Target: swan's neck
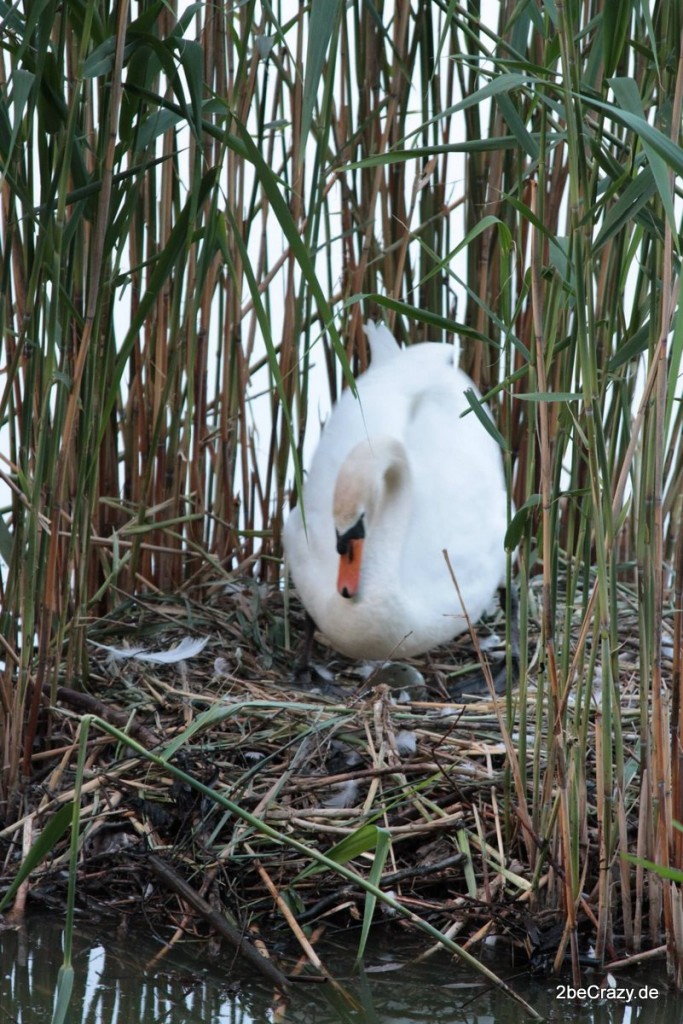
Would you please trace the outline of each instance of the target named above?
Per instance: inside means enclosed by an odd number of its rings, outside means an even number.
[[[362,572],[362,596],[371,597],[373,593],[385,594],[399,591],[402,556],[412,505],[412,482],[405,448],[396,438],[376,437],[360,443],[353,448],[339,472],[334,501],[334,517],[338,532],[350,529],[362,518],[365,524],[365,537]]]

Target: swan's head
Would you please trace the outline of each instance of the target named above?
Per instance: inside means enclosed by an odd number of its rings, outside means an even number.
[[[408,469],[404,446],[394,438],[380,438],[361,442],[352,449],[339,470],[333,495],[333,517],[336,534],[337,551],[340,557],[337,584],[338,593],[345,598],[355,598],[360,590],[362,561],[366,535],[375,520],[380,518],[380,508],[397,490]]]
[[[340,557],[337,585],[337,589],[340,595],[345,598],[351,598],[357,595],[360,585],[360,574],[362,555],[365,538],[365,518],[363,512],[353,525],[343,532],[336,530],[337,544],[337,551]]]

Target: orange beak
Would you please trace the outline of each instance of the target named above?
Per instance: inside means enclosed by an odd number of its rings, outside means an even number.
[[[359,589],[363,542],[362,538],[348,539],[346,550],[340,556],[337,584],[337,588],[340,595],[346,598],[355,597]]]

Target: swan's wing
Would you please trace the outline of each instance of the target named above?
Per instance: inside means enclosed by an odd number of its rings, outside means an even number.
[[[416,357],[411,379],[415,382],[404,436],[414,487],[414,508],[403,555],[407,573],[409,562],[417,589],[436,596],[441,589],[446,596],[453,588],[442,551],[448,551],[467,606],[476,621],[504,572],[505,558],[503,543],[506,526],[505,486],[501,454],[497,444],[472,412],[462,415],[468,407],[465,390],[474,386],[471,380],[452,363],[452,355],[444,348],[425,350],[421,367]]]

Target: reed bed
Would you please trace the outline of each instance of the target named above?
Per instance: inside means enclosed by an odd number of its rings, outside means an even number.
[[[563,916],[552,966],[569,957],[576,982],[581,976],[581,930],[590,930],[598,961],[664,946],[671,981],[683,984],[681,703],[683,546],[680,257],[683,71],[680,5],[658,2],[459,5],[437,2],[214,5],[210,6],[48,3],[2,8],[0,82],[2,390],[2,667],[0,682],[4,875],[17,875],[19,824],[28,837],[72,785],[79,722],[91,745],[81,748],[70,852],[82,865],[67,904],[97,875],[93,835],[147,833],[176,854],[175,875],[224,878],[244,922],[248,905],[279,920],[303,860],[214,810],[206,817],[152,753],[156,745],[188,758],[189,775],[317,854],[371,826],[376,881],[409,867],[421,913],[474,939],[478,928],[505,930],[500,903]],[[510,489],[510,571],[521,594],[522,670],[503,703],[453,719],[427,707],[394,708],[386,693],[339,705],[288,690],[297,622],[281,602],[281,527],[324,406],[368,359],[361,323],[382,315],[402,341],[459,340],[462,363],[485,393],[500,432]],[[143,642],[170,623],[208,634],[228,669],[203,661],[193,682],[148,671],[109,678],[91,642],[112,632]],[[361,800],[355,809],[321,808],[328,743],[348,730],[363,757]],[[430,875],[417,884],[418,849],[429,840],[465,856],[463,875],[444,867],[454,904],[433,907]],[[303,903],[344,888],[329,866],[297,884]],[[407,768],[391,743],[404,724],[417,734],[416,772]],[[149,803],[165,805],[176,823],[147,821]],[[138,753],[112,746],[112,729],[126,732]],[[296,757],[303,747],[315,769],[304,779]],[[252,610],[263,599],[279,609],[271,619]],[[110,849],[100,877],[116,884]],[[357,908],[355,880],[338,898]],[[364,915],[372,919],[376,896],[366,887]],[[64,857],[58,816],[52,856]]]
[[[510,750],[520,739],[508,730],[503,702],[484,697],[464,705],[447,700],[444,689],[462,671],[471,671],[478,658],[470,642],[460,640],[435,656],[414,661],[425,683],[407,696],[359,675],[357,666],[329,652],[339,693],[296,691],[290,681],[292,662],[280,643],[285,613],[281,594],[249,582],[200,606],[164,601],[132,604],[91,631],[91,692],[62,687],[50,715],[52,746],[36,755],[35,807],[1,833],[4,841],[28,849],[48,833],[49,852],[31,865],[32,898],[53,907],[66,902],[72,863],[68,826],[77,796],[81,840],[77,857],[77,901],[92,917],[111,916],[125,933],[142,917],[172,943],[186,936],[206,940],[215,932],[250,963],[255,954],[245,934],[279,950],[278,961],[253,964],[274,986],[286,988],[297,976],[297,954],[309,960],[309,971],[325,976],[324,935],[355,927],[362,956],[366,921],[427,934],[424,956],[455,942],[460,956],[474,956],[480,968],[489,939],[511,955],[518,968],[544,973],[561,957],[565,917],[555,895],[564,873],[560,843],[537,833],[524,807],[510,802],[510,774],[524,770]],[[630,763],[620,816],[627,846],[637,848],[642,783],[636,770],[640,715],[639,656],[633,641],[637,608],[626,588],[621,597],[621,721]],[[584,795],[584,888],[580,901],[579,949],[584,967],[601,965],[592,950],[599,888],[599,800],[593,786]],[[652,956],[648,943],[625,943],[625,936],[647,934],[648,903],[641,873],[627,920],[617,908],[605,955],[615,969]],[[593,779],[599,766],[601,718],[597,705],[585,711],[587,778]],[[546,750],[550,740],[544,709],[535,684],[525,694],[528,729]],[[161,653],[178,651],[187,627],[206,644],[193,658],[163,662]],[[346,872],[314,870],[316,853]],[[513,784],[527,801],[532,791],[531,780],[516,778]],[[529,631],[536,658],[540,656],[540,623]],[[387,901],[367,909],[374,882]],[[514,694],[511,718],[518,720],[520,695]],[[501,612],[487,630],[504,629]],[[144,658],[131,653],[143,637]],[[531,587],[531,598],[540,597],[540,579]],[[292,626],[298,635],[303,617],[295,615]],[[547,770],[545,753],[537,767]]]

